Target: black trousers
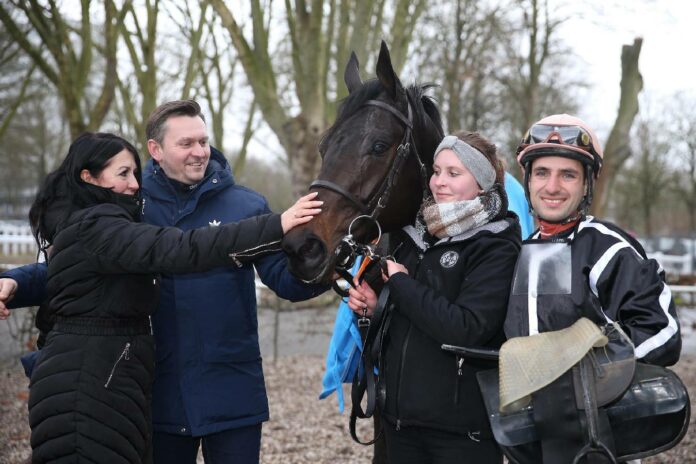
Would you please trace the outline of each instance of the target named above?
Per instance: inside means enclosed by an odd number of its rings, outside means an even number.
[[[153,445],[154,463],[159,464],[195,464],[199,448],[201,446],[206,464],[259,464],[260,444],[262,428],[261,423],[250,426],[228,430],[200,437],[185,436],[158,432],[153,433]]]
[[[387,452],[390,464],[486,464],[503,464],[503,454],[494,440],[490,439],[473,439],[464,435],[447,432],[424,427],[402,427],[397,431],[393,424],[383,421]]]

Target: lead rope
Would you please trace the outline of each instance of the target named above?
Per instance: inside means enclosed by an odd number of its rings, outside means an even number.
[[[352,439],[359,444],[367,446],[374,444],[382,436],[383,428],[374,434],[373,439],[365,442],[361,441],[357,436],[356,429],[357,418],[363,419],[372,417],[376,404],[376,378],[372,345],[376,338],[382,334],[383,321],[386,317],[385,310],[389,303],[389,288],[385,286],[379,297],[377,306],[371,320],[366,318],[368,322],[361,327],[359,322],[360,335],[363,342],[361,357],[363,366],[362,373],[359,365],[354,376],[351,391],[352,407],[349,422],[349,428]],[[364,411],[361,404],[363,397],[367,394],[366,406]],[[381,343],[378,358],[381,353]]]

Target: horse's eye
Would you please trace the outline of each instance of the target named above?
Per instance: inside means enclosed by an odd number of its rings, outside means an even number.
[[[372,153],[378,155],[382,154],[387,150],[389,146],[386,143],[379,141],[373,143],[372,148]]]

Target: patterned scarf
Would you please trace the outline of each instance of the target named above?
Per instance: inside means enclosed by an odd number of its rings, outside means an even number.
[[[437,238],[454,237],[467,231],[481,226],[505,216],[507,212],[507,197],[501,184],[496,183],[487,191],[473,199],[446,203],[436,203],[431,199],[424,201],[420,211],[429,233]]]

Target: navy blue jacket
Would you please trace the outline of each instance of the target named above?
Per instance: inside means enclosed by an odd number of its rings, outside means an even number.
[[[194,274],[162,275],[159,307],[152,319],[156,342],[156,370],[152,396],[154,430],[185,435],[199,436],[267,421],[269,413],[259,346],[254,267],[263,282],[281,297],[294,301],[308,299],[322,292],[326,288],[308,286],[293,278],[287,270],[287,261],[283,252],[262,257],[240,267],[233,266]],[[227,223],[270,212],[267,202],[260,194],[236,184],[227,162],[219,151],[212,149],[211,159],[205,176],[184,203],[180,204],[173,186],[155,161],[149,160],[143,174],[143,222],[161,226],[175,226],[184,230]],[[43,281],[25,270],[17,269],[5,274],[19,281],[18,300],[26,300],[27,285]],[[31,292],[36,294],[44,290],[33,284]]]

